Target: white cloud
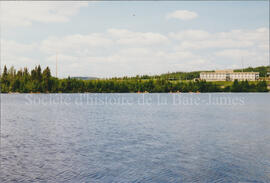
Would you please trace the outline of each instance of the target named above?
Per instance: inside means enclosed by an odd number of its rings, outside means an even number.
[[[109,29],[108,32],[112,38],[116,39],[116,43],[118,44],[127,45],[135,44],[136,45],[148,45],[159,44],[164,43],[168,41],[168,38],[162,34],[150,32],[135,32],[124,29]]]
[[[251,48],[266,49],[269,42],[269,29],[265,28],[261,28],[253,30],[234,30],[227,32],[210,33],[203,30],[189,30],[183,31],[176,33],[170,33],[169,35],[172,39],[176,39],[180,41],[179,44],[178,49],[196,49],[201,50],[199,49],[220,48]],[[268,48],[269,50],[269,45]]]
[[[47,39],[42,41],[40,47],[41,51],[45,53],[55,54],[57,52],[61,52],[70,53],[82,56],[90,55],[93,56],[103,54],[109,52],[116,51],[122,47],[125,48],[136,48],[143,47],[147,47],[160,46],[160,44],[165,44],[170,42],[167,37],[163,35],[158,33],[148,32],[145,33],[141,32],[135,32],[123,29],[110,29],[104,33],[80,34],[71,35],[60,37],[50,37]]]
[[[43,66],[51,66],[53,74],[55,69],[55,55],[58,51],[59,69],[59,73],[61,77],[82,75],[87,76],[109,77],[118,76],[144,74],[156,74],[175,71],[186,71],[208,69],[221,69],[235,67],[241,68],[241,57],[244,57],[244,66],[254,66],[267,64],[269,59],[269,31],[266,27],[253,30],[234,30],[227,32],[223,32],[211,33],[204,30],[186,30],[166,35],[155,32],[137,32],[124,29],[109,29],[102,33],[76,34],[59,37],[50,37],[40,42],[29,44],[25,44],[12,41],[3,40],[2,45],[4,52],[2,56],[2,63],[12,65],[30,66],[42,63]],[[36,60],[32,55],[38,55]]]
[[[192,41],[185,41],[181,42],[180,47],[180,48],[185,49],[200,49],[217,48],[241,48],[253,46],[253,42],[247,41],[244,40],[240,41],[229,39],[212,39],[214,40],[210,40]]]
[[[94,33],[94,34],[83,35],[79,34],[72,35],[61,37],[51,37],[47,39],[42,41],[41,46],[41,50],[46,53],[50,53],[63,52],[69,53],[71,52],[79,54],[89,54],[95,50],[92,49],[96,48],[103,49],[101,48],[112,46],[113,42],[111,40],[107,38],[103,35]]]
[[[240,57],[247,56],[245,57],[249,56],[253,56],[252,57],[256,56],[256,53],[254,52],[248,51],[250,50],[236,49],[224,49],[226,50],[219,51],[215,53],[216,56],[228,58],[232,59],[236,59],[240,60],[242,58]]]
[[[191,53],[193,52],[187,51],[178,51],[171,53],[171,52],[169,53],[162,51],[157,53],[158,55],[159,56],[165,58],[175,59],[182,58],[186,59],[187,58],[192,58],[195,56]]]
[[[51,23],[59,23],[68,22],[71,16],[75,15],[81,7],[84,7],[88,5],[88,2],[48,2],[40,1],[36,2],[32,1],[1,1],[1,22],[2,26],[9,27],[27,26],[31,26],[34,22]]]
[[[255,50],[245,49],[226,49],[214,53],[214,56],[215,54],[217,60],[220,59],[226,59],[227,61],[228,66],[232,67],[233,68],[240,68],[254,65],[255,63],[256,65],[257,66],[266,65],[268,60],[269,60],[269,54],[268,54],[265,52],[259,52]]]
[[[36,44],[25,44],[19,43],[15,41],[11,40],[1,39],[1,53],[3,54],[22,55],[26,53],[32,52],[36,47]]]
[[[185,20],[189,20],[197,18],[198,16],[196,12],[194,12],[186,10],[179,10],[172,12],[168,14],[167,14],[166,18],[169,19],[176,19]]]
[[[135,58],[148,56],[152,54],[152,50],[151,49],[143,48],[123,48],[125,49],[121,49],[118,53],[123,56],[131,57]]]
[[[169,32],[169,36],[174,39],[181,40],[189,39],[192,40],[199,40],[206,39],[210,37],[210,35],[207,31],[201,30],[184,30],[186,31],[182,31],[175,33],[171,32],[170,34]]]
[[[43,58],[41,61],[40,56],[39,54],[38,59],[35,58],[35,56],[38,52],[38,43],[30,43],[32,44],[21,43],[11,40],[1,39],[1,64],[3,65],[7,65],[8,67],[13,66],[18,69],[20,68],[27,67],[32,68],[35,66],[40,64],[45,66],[50,64],[48,62],[44,62]]]

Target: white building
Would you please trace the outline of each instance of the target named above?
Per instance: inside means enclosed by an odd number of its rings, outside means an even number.
[[[212,81],[233,81],[237,79],[237,80],[244,81],[242,80],[254,81],[258,79],[259,79],[259,72],[235,72],[232,70],[218,70],[214,72],[201,72],[200,74],[200,78],[201,80]]]

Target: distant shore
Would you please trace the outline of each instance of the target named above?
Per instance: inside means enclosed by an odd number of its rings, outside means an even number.
[[[202,93],[225,92],[269,92],[270,81],[266,81],[266,67],[261,67],[258,69],[263,69],[261,79],[257,81],[240,81],[236,80],[232,81],[212,81],[210,82],[198,79],[199,72],[188,72],[170,73],[162,75],[152,76],[145,75],[133,77],[112,78],[108,79],[84,80],[70,77],[62,79],[57,78],[52,76],[49,67],[46,67],[43,71],[39,65],[30,71],[26,68],[16,71],[12,66],[9,70],[5,66],[1,76],[1,93],[31,93],[35,94],[44,93]],[[185,80],[180,78],[186,78]]]

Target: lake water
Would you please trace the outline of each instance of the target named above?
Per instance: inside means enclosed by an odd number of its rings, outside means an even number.
[[[1,95],[1,157],[0,182],[124,182],[264,182],[270,182],[270,93],[258,94],[231,94],[226,94],[27,94]]]

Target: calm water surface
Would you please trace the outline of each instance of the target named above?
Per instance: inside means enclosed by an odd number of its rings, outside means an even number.
[[[35,94],[1,95],[1,157],[0,182],[158,182],[270,182],[270,94],[264,94],[125,94],[59,94],[55,95]]]

